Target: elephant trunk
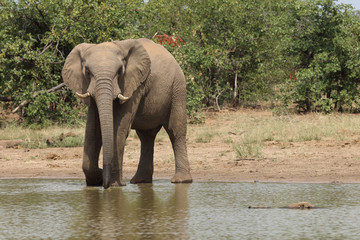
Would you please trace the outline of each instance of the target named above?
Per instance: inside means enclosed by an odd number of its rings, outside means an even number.
[[[98,109],[100,121],[103,149],[103,186],[105,189],[109,187],[111,183],[111,168],[113,159],[114,149],[114,142],[113,119],[113,88],[111,79],[96,79],[95,96],[96,102]]]

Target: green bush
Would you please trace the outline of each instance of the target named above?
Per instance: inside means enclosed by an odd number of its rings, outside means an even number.
[[[204,106],[213,106],[220,108],[226,104],[239,105],[251,102],[283,100],[282,108],[286,112],[289,107],[295,106],[298,111],[320,111],[324,112],[341,111],[359,111],[360,48],[359,44],[360,28],[359,14],[346,5],[339,4],[334,0],[261,0],[250,1],[244,0],[195,0],[153,0],[149,1],[137,0],[109,0],[105,1],[89,0],[68,0],[64,1],[50,0],[0,0],[0,97],[11,97],[15,99],[10,108],[14,108],[27,99],[30,102],[20,113],[25,123],[45,125],[54,122],[70,124],[76,123],[84,114],[84,107],[66,89],[59,92],[39,94],[34,100],[33,93],[51,88],[62,82],[61,71],[65,59],[74,46],[83,42],[100,43],[98,42],[144,37],[159,41],[159,36],[166,36],[171,42],[161,42],[177,59],[185,73],[188,93],[187,104],[190,120],[194,122],[202,121],[199,113]]]
[[[1,0],[0,7],[0,46],[1,50],[0,57],[0,90],[1,96],[11,96],[15,98],[12,108],[26,100],[30,102],[20,113],[26,124],[32,124],[45,125],[54,122],[70,124],[76,123],[84,114],[83,108],[68,89],[52,93],[41,93],[34,98],[34,93],[54,87],[61,83],[61,70],[66,57],[75,45],[84,42],[91,42],[95,43],[133,37],[138,37],[137,31],[139,16],[137,9],[142,6],[143,1],[120,1],[110,0],[105,2],[99,1],[84,1],[80,0],[68,1],[59,1],[51,0],[47,1]]]
[[[360,27],[359,19],[346,5],[336,5],[334,1],[318,0],[320,1],[304,1],[301,6],[302,10],[295,13],[299,23],[295,24],[293,29],[295,41],[293,41],[292,48],[297,50],[298,60],[298,65],[294,66],[294,70],[289,78],[285,80],[283,90],[283,101],[285,105],[295,104],[298,112],[305,112],[314,111],[327,113],[335,111],[358,111],[359,107],[359,87],[358,87],[360,76],[359,68],[360,64],[360,43],[359,39]]]

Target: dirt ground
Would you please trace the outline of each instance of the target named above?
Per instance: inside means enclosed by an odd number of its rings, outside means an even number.
[[[243,181],[250,182],[256,181],[263,182],[310,182],[343,183],[360,183],[360,144],[359,140],[349,141],[316,140],[301,142],[291,142],[281,143],[273,141],[266,141],[262,148],[262,157],[256,158],[238,159],[231,144],[219,139],[208,141],[197,141],[194,134],[188,133],[188,152],[194,181],[224,181],[239,182]],[[83,147],[69,148],[26,149],[19,146],[13,146],[14,141],[2,140],[0,144],[0,178],[84,178],[81,167]],[[154,160],[155,166],[154,179],[170,179],[174,173],[174,160],[170,142],[164,133],[156,143]],[[124,176],[127,182],[134,174],[137,167],[140,150],[140,143],[138,139],[130,136],[125,148],[124,163]],[[241,111],[233,113],[232,117],[225,120],[219,116],[223,113],[213,113],[207,117],[205,125],[190,126],[189,131],[195,132],[199,129],[210,129],[219,127],[219,121],[224,121],[223,125],[225,134],[235,135],[227,127],[232,126],[234,117],[250,113]],[[271,114],[271,112],[252,113],[254,117]]]

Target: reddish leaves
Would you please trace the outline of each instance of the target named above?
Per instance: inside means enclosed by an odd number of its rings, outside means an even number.
[[[290,74],[289,79],[294,79],[292,80],[297,81],[296,74],[295,76],[296,70],[293,70]]]
[[[164,33],[165,34],[160,35],[156,35],[157,42],[162,45],[167,44],[173,47],[180,47],[181,43],[183,46],[185,43],[182,39],[182,38],[178,36],[174,37],[175,36],[168,35]]]

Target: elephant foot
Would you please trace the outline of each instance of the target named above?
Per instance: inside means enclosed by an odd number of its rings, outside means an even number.
[[[98,169],[97,171],[93,172],[91,172],[85,173],[86,177],[86,182],[87,186],[102,186],[103,184],[103,178],[102,169]]]
[[[132,184],[145,183],[152,183],[152,176],[150,177],[138,177],[137,174],[131,179],[130,183]]]
[[[116,180],[115,182],[111,184],[112,188],[114,186],[122,187],[120,186],[126,186],[126,183],[122,180]]]
[[[176,172],[174,176],[171,180],[172,183],[192,183],[192,177],[190,173],[178,172]]]

